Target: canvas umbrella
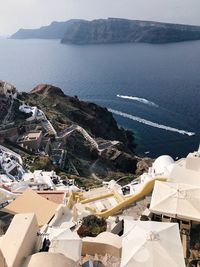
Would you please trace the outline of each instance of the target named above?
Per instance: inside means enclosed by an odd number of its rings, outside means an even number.
[[[151,211],[156,214],[162,214],[171,217],[186,220],[200,221],[200,187],[193,185],[162,182],[156,181],[153,192],[152,197],[150,208]]]
[[[133,221],[133,226],[131,230],[124,236],[122,244],[122,252],[121,267],[181,267],[185,267],[183,252],[180,237],[179,231],[178,224],[170,223],[166,223],[147,221]]]

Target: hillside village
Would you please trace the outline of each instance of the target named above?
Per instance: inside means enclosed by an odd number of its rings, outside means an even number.
[[[19,93],[15,87],[8,83],[1,81],[0,86],[0,267],[35,267],[41,266],[50,267],[57,266],[62,267],[71,266],[140,267],[145,266],[168,267],[199,266],[200,262],[200,148],[181,159],[175,161],[168,155],[162,155],[155,160],[147,159],[142,160],[134,154],[134,150],[131,146],[133,139],[128,132],[119,128],[109,112],[91,103],[86,103],[79,101],[78,97],[66,97],[60,89],[46,85],[40,85],[30,93]],[[103,119],[105,123],[105,129],[101,129]]]

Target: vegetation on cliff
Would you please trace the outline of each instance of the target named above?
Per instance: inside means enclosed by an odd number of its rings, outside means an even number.
[[[105,178],[110,175],[115,177],[115,174],[121,173],[134,174],[136,169],[137,161],[134,152],[135,145],[133,133],[130,132],[118,127],[117,123],[110,112],[105,108],[103,108],[93,103],[84,102],[75,97],[66,96],[60,88],[44,84],[46,85],[40,85],[35,88],[29,93],[21,93],[20,99],[31,106],[36,106],[43,111],[58,133],[58,137],[60,136],[56,142],[59,143],[59,147],[67,150],[67,158],[81,176],[87,177],[91,176]],[[91,141],[84,137],[82,132],[74,130],[77,126],[86,131],[94,142],[98,145],[98,148],[91,143]]]

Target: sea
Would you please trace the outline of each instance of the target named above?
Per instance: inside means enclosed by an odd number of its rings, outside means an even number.
[[[61,44],[59,40],[24,40],[0,39],[0,79],[7,81],[15,85],[19,91],[29,91],[39,84],[48,83],[60,87],[68,95],[76,95],[82,100],[92,102],[107,108],[112,112],[119,125],[134,132],[136,145],[136,153],[141,156],[157,157],[164,154],[170,155],[175,159],[186,156],[189,152],[197,150],[200,142],[200,42],[196,41],[157,45],[153,44],[116,44],[94,45],[71,45]]]

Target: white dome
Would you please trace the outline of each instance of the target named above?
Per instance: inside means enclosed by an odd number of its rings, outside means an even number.
[[[169,173],[170,174],[173,170],[176,165],[175,161],[174,163],[171,164],[166,167],[168,168],[166,168]]]
[[[164,175],[168,173],[168,168],[170,164],[171,166],[174,162],[173,158],[167,155],[163,155],[163,156],[158,157],[153,164],[153,167],[152,165],[155,174],[159,175],[159,174],[163,175],[164,173]]]

